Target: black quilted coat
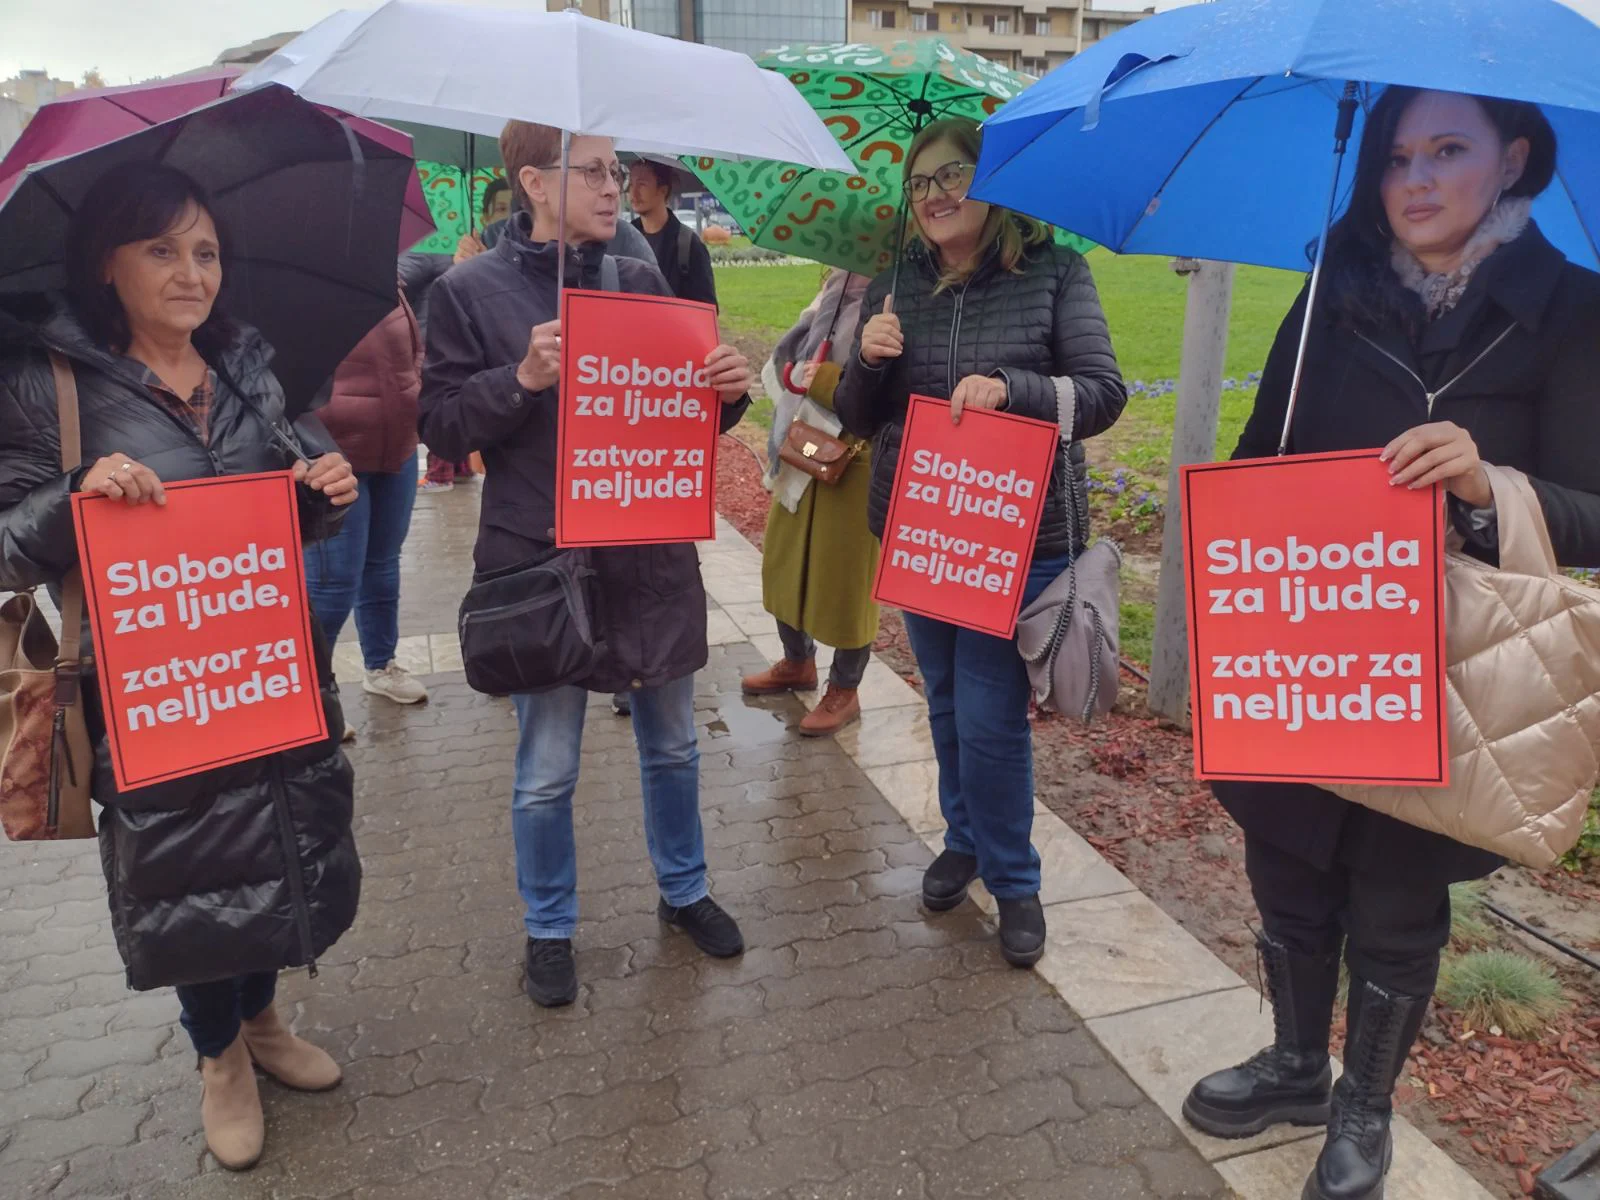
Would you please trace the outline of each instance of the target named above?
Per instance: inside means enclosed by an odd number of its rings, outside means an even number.
[[[948,399],[958,381],[969,375],[1004,377],[1008,385],[1008,412],[1052,422],[1059,420],[1057,377],[1070,377],[1076,412],[1068,453],[1081,513],[1086,511],[1086,464],[1081,440],[1107,431],[1122,413],[1127,397],[1089,266],[1079,253],[1052,244],[1033,248],[1015,273],[1002,269],[993,253],[965,285],[934,294],[938,271],[926,249],[914,243],[903,264],[894,303],[905,337],[904,355],[874,370],[853,355],[835,395],[835,410],[851,434],[875,439],[870,514],[872,532],[882,537],[911,393]],[[1059,557],[1082,550],[1087,538],[1086,521],[1069,524],[1064,475],[1059,471],[1047,497],[1035,551],[1037,558]],[[881,310],[892,279],[886,272],[871,283],[862,307],[861,325]]]
[[[330,738],[321,743],[125,793],[115,789],[93,674],[84,679],[84,702],[96,753],[92,796],[103,806],[98,835],[115,937],[133,989],[202,982],[309,963],[350,927],[357,908],[361,869],[351,833],[354,778],[339,745],[343,722],[326,645],[315,650]],[[208,445],[154,400],[128,362],[96,346],[69,315],[60,312],[40,325],[24,324],[0,312],[0,590],[56,586],[77,559],[69,496],[86,469],[61,473],[55,390],[45,347],[57,349],[72,361],[79,388],[84,463],[122,452],[169,480],[281,470],[292,458],[269,433],[269,421],[285,432],[282,391],[268,366],[271,351],[254,331],[245,331],[211,364],[220,371]],[[307,542],[330,534],[337,515],[319,494],[300,489],[301,526]],[[330,449],[311,435],[300,438],[309,457]]]

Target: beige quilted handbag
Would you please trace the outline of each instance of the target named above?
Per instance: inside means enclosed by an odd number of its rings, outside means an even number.
[[[1445,596],[1449,722],[1450,785],[1444,789],[1340,785],[1329,789],[1350,801],[1532,867],[1549,868],[1577,842],[1600,770],[1600,591],[1560,575],[1540,503],[1526,475],[1490,465],[1487,469],[1495,499],[1501,564],[1498,569],[1456,552],[1447,557]]]

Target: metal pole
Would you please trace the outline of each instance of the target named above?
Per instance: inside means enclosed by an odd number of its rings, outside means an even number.
[[[560,167],[560,188],[558,204],[558,227],[557,250],[558,259],[556,305],[557,318],[559,319],[565,272],[567,191],[569,175],[569,159],[572,134],[566,130],[562,131]]]
[[[1315,303],[1318,297],[1328,238],[1337,204],[1343,165],[1358,106],[1358,84],[1349,81],[1339,102],[1335,139],[1335,164],[1324,221],[1320,228],[1292,384],[1278,450],[1280,456],[1287,453],[1293,419],[1301,388],[1306,352],[1311,330]]]
[[[1149,688],[1149,704],[1152,711],[1179,725],[1188,727],[1190,691],[1186,595],[1181,515],[1181,466],[1214,460],[1235,267],[1232,263],[1180,261],[1173,267],[1189,277],[1175,424],[1171,449]]]

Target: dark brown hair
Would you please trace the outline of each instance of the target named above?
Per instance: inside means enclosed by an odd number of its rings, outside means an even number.
[[[642,169],[647,171],[656,185],[667,187],[667,197],[669,204],[676,191],[676,175],[670,168],[648,159],[641,158],[630,165],[630,175],[636,175]]]
[[[153,239],[173,231],[191,205],[210,215],[218,230],[219,256],[224,263],[230,241],[205,191],[190,177],[172,167],[139,160],[110,169],[95,182],[74,212],[66,236],[67,295],[75,316],[94,342],[121,354],[127,350],[131,336],[125,310],[113,286],[105,280],[106,264],[113,253],[123,245]],[[204,358],[210,359],[232,341],[237,331],[218,302],[191,339]]]
[[[1396,135],[1407,108],[1423,91],[1414,87],[1390,86],[1368,113],[1359,151],[1349,208],[1330,230],[1325,265],[1328,310],[1339,325],[1368,332],[1393,328],[1414,337],[1426,321],[1419,297],[1402,283],[1392,267],[1392,235],[1382,195],[1383,179],[1391,158]],[[1554,177],[1558,150],[1555,132],[1541,110],[1534,104],[1472,95],[1505,146],[1524,137],[1530,146],[1527,164],[1519,180],[1503,192],[1507,198],[1536,197],[1545,191]],[[1312,242],[1307,253],[1314,263],[1316,245]]]
[[[1032,218],[992,205],[980,238],[979,263],[998,244],[1000,266],[1006,271],[1018,273],[1028,250],[1049,241],[1052,236],[1051,227]],[[915,160],[927,146],[940,141],[951,143],[974,164],[978,162],[982,135],[978,124],[968,119],[951,117],[938,120],[924,127],[914,138],[907,153],[903,170],[903,184],[909,180]],[[943,268],[935,293],[961,283],[968,273],[952,268]],[[907,237],[918,236],[916,219],[907,220]]]

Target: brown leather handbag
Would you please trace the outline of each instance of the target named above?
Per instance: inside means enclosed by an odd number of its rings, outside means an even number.
[[[859,444],[849,442],[829,434],[797,418],[791,424],[779,452],[780,459],[825,484],[834,485],[841,480],[859,451]]]
[[[63,579],[61,594],[62,636],[59,645],[30,592],[15,595],[0,606],[0,825],[10,840],[55,840],[93,837],[95,832],[90,805],[91,746],[81,706],[83,582],[76,566]],[[51,352],[61,429],[61,459],[64,472],[76,469],[81,459],[77,391],[72,369],[62,355]]]

